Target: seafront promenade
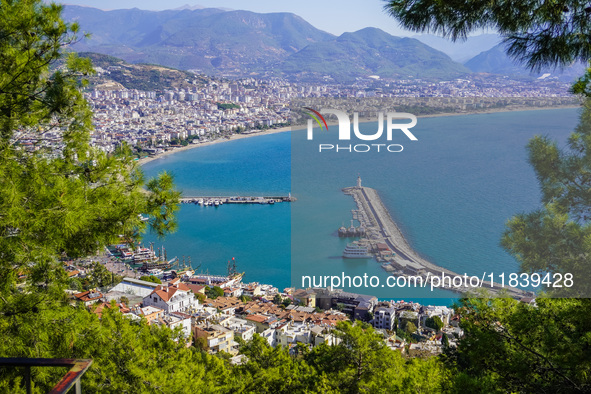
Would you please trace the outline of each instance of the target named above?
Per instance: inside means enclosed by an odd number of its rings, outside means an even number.
[[[368,243],[372,252],[378,259],[389,265],[403,275],[419,275],[425,278],[443,274],[452,277],[460,277],[465,274],[459,274],[430,262],[423,258],[411,247],[394,221],[375,189],[361,186],[360,179],[357,186],[342,189],[344,193],[353,197],[358,207],[357,211],[353,212],[354,219],[358,220],[365,229],[366,236],[360,241]],[[505,285],[504,287],[497,283],[482,280],[481,288],[488,290],[490,293],[497,294],[504,289],[510,297],[521,298],[526,294],[523,290]],[[475,290],[471,287],[452,287],[444,283],[439,287],[463,293]],[[394,254],[383,253],[385,244]]]

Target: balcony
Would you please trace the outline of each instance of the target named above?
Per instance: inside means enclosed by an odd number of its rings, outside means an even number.
[[[27,394],[32,393],[31,372],[31,367],[69,367],[71,368],[64,376],[49,392],[51,394],[64,394],[74,387],[76,394],[81,394],[81,388],[80,379],[92,363],[92,359],[59,359],[37,358],[0,358],[0,368],[8,368],[13,367],[20,368],[24,368],[24,378]]]

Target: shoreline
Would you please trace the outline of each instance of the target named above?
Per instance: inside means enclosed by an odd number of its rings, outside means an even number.
[[[153,156],[142,158],[136,161],[140,166],[161,158],[184,151],[220,143],[254,137],[274,134],[291,131],[293,127],[305,127],[305,125],[295,125],[291,126],[286,126],[279,128],[245,134],[233,134],[228,138],[222,138],[197,144],[192,144],[179,148],[175,148]],[[566,106],[540,107],[499,108],[489,109],[481,111],[475,111],[456,113],[444,112],[436,114],[417,115],[417,118],[429,118],[472,115],[510,112],[548,110],[557,109],[580,108],[580,105],[567,105]],[[360,121],[365,122],[377,121],[377,118],[361,118]],[[329,121],[327,125],[338,125],[337,121]]]
[[[575,108],[581,108],[581,105],[566,105],[562,106],[542,107],[529,107],[507,108],[502,108],[488,109],[481,111],[477,111],[457,113],[444,113],[438,114],[418,115],[417,118],[430,118],[437,117],[460,116],[470,115],[487,114],[497,113],[512,112],[518,112],[546,110],[562,109]]]
[[[574,108],[581,108],[581,105],[565,105],[563,106],[541,107],[517,107],[495,108],[487,109],[480,111],[456,112],[444,112],[433,114],[416,115],[417,119],[426,118],[462,116],[488,114],[514,112],[538,111],[545,110],[550,110]],[[377,121],[378,117],[364,117],[359,119],[360,123]],[[338,121],[331,120],[326,122],[328,126],[338,126]],[[296,125],[296,126],[304,128],[306,125]]]
[[[175,148],[156,155],[140,159],[136,161],[139,165],[142,165],[167,156],[192,149],[226,142],[259,136],[268,135],[291,131],[291,126],[284,126],[284,127],[245,134],[233,134],[228,138],[219,138],[215,140],[196,144],[189,143],[189,145],[179,148]]]

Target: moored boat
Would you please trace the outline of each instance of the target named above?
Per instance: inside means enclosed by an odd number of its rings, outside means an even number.
[[[356,259],[369,259],[373,257],[368,251],[368,247],[355,242],[348,244],[343,252],[343,258]]]

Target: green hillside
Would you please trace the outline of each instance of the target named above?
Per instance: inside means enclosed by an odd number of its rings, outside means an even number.
[[[427,46],[416,39],[395,37],[375,28],[366,28],[353,33],[345,33],[334,40],[311,44],[302,50],[292,55],[277,67],[286,74],[297,75],[303,78],[310,78],[328,75],[338,80],[348,80],[358,77],[366,77],[372,75],[377,75],[383,78],[400,78],[447,79],[461,76],[470,72],[467,68],[453,61],[445,54]]]
[[[133,89],[149,91],[162,90],[169,89],[175,87],[186,87],[193,86],[193,82],[199,83],[204,81],[206,78],[202,76],[197,76],[191,73],[157,65],[143,64],[130,64],[121,59],[108,55],[89,52],[79,52],[79,57],[91,58],[94,68],[100,70],[104,70],[88,78],[91,87],[103,86],[111,86],[114,88],[119,84],[128,89]],[[117,83],[112,85],[111,81]]]

